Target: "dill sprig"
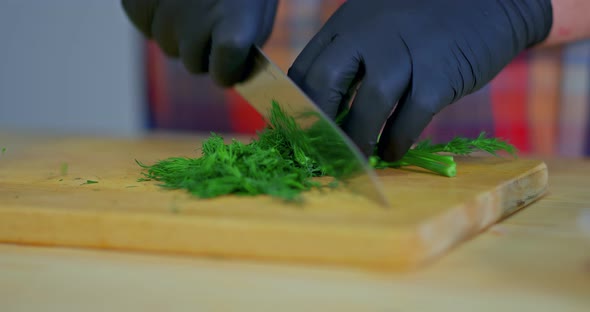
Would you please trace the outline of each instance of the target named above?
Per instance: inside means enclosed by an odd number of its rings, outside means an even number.
[[[466,155],[480,151],[488,153],[498,157],[497,152],[504,151],[516,157],[516,148],[512,145],[500,139],[487,137],[486,131],[480,133],[478,137],[474,139],[470,139],[462,137],[456,137],[447,143],[441,144],[432,144],[430,139],[419,142],[413,149],[430,153],[437,153],[441,152],[450,153],[456,155]]]
[[[453,177],[457,174],[455,161],[452,155],[461,156],[465,156],[477,152],[484,152],[499,157],[498,152],[504,151],[515,157],[517,156],[517,151],[515,147],[507,142],[496,138],[487,137],[486,132],[481,132],[477,138],[471,139],[460,137],[456,137],[447,143],[441,144],[434,144],[428,139],[421,141],[412,148],[403,156],[401,160],[394,162],[386,162],[382,160],[377,156],[372,156],[370,160],[372,165],[376,168],[398,168],[406,166],[416,166],[447,177]]]
[[[144,170],[139,181],[155,180],[161,182],[160,186],[171,189],[185,189],[192,194],[202,198],[211,198],[229,194],[245,196],[268,195],[290,201],[299,200],[302,192],[326,186],[316,181],[315,177],[330,176],[336,179],[326,185],[333,188],[337,181],[355,170],[354,164],[349,164],[348,157],[338,157],[339,153],[345,153],[347,147],[339,140],[331,140],[329,136],[333,134],[325,123],[316,123],[303,131],[292,117],[287,116],[276,102],[273,102],[268,126],[258,133],[257,138],[246,144],[233,139],[228,145],[220,135],[213,133],[201,145],[201,157],[173,157],[159,161],[151,165],[146,165],[137,160],[137,164]],[[476,139],[470,139],[457,137],[445,144],[434,144],[429,140],[421,141],[406,153],[401,160],[394,162],[385,162],[375,155],[370,158],[370,165],[377,169],[416,166],[450,178],[456,175],[456,165],[453,155],[467,155],[477,151],[482,151],[498,156],[497,152],[503,150],[515,156],[516,150],[512,145],[495,138],[487,138],[484,131]],[[338,123],[345,117],[341,114],[337,119]],[[331,162],[321,161],[329,158]]]

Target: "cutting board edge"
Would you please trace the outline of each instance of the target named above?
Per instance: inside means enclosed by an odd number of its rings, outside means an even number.
[[[419,228],[422,243],[429,245],[422,249],[432,251],[421,256],[420,261],[416,262],[417,267],[435,260],[442,254],[483,232],[495,224],[506,219],[539,200],[548,193],[549,172],[546,163],[541,161],[538,165],[523,173],[513,180],[504,182],[488,193],[482,194],[473,200],[448,210],[440,218],[433,218],[437,223],[425,222]],[[440,227],[446,227],[455,222],[457,232],[451,235],[445,234],[449,239],[445,241],[435,239],[436,235],[441,235]],[[471,222],[474,226],[470,228],[467,224],[466,219],[475,219],[480,222]],[[469,206],[476,206],[481,208],[475,211],[469,210]],[[534,183],[533,187],[529,189],[530,183]]]
[[[105,213],[101,215],[63,211],[47,213],[42,209],[31,208],[25,209],[0,209],[0,243],[46,246],[83,248],[198,256],[216,258],[279,262],[315,265],[369,267],[408,267],[411,263],[412,256],[398,257],[382,247],[386,245],[404,247],[400,249],[410,250],[419,243],[411,240],[415,238],[415,234],[405,229],[371,228],[364,226],[358,227],[351,231],[349,226],[336,224],[274,224],[265,220],[257,224],[253,222],[245,224],[239,220],[218,218],[209,216],[184,220],[180,217],[156,215],[139,215],[116,213]],[[65,219],[69,219],[71,223],[76,223],[76,227],[59,224]],[[20,224],[7,224],[4,220],[18,220]],[[396,261],[390,262],[377,260],[392,257]],[[206,237],[203,239],[190,241],[189,237]],[[92,229],[95,224],[100,224],[100,229]],[[217,236],[211,240],[207,234],[213,234]],[[219,234],[224,232],[228,235],[221,238]],[[313,244],[309,244],[310,238],[305,237],[313,237]],[[38,231],[24,231],[34,228]],[[234,242],[231,237],[239,237]],[[369,256],[383,256],[376,258]]]

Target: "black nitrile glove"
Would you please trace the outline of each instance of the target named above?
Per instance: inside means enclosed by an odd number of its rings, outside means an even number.
[[[155,40],[167,56],[180,58],[187,69],[193,73],[210,73],[214,81],[223,86],[228,87],[242,80],[248,74],[249,66],[249,53],[254,44],[262,46],[270,35],[274,22],[278,0],[122,0],[123,8],[135,26],[147,37]]]
[[[545,39],[552,25],[552,8],[550,0],[348,0],[334,14],[300,54],[289,71],[290,77],[333,119],[342,109],[341,105],[359,77],[363,79],[342,128],[368,157],[376,150],[385,161],[397,161],[405,154],[434,116],[446,106],[479,89],[491,80],[523,50]],[[377,147],[376,141],[382,129],[382,134]]]

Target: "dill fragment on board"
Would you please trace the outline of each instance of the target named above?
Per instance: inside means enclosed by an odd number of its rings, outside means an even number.
[[[62,163],[60,170],[62,176],[64,176],[68,174],[68,167],[69,167],[67,163]]]

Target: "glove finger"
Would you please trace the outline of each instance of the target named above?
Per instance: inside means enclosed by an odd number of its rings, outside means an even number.
[[[151,27],[154,15],[158,0],[122,0],[121,2],[123,9],[127,15],[130,20],[141,33],[148,38],[152,38],[152,27]]]
[[[253,10],[256,12],[249,12],[226,18],[219,20],[212,33],[212,44],[209,68],[212,77],[215,82],[222,86],[228,87],[243,80],[250,69],[250,53],[253,46],[256,42],[260,29],[261,10]]]
[[[312,38],[299,54],[288,71],[288,75],[295,83],[300,84],[306,75],[309,69],[321,53],[336,37],[336,33],[332,30],[342,17],[341,16],[344,8],[348,4],[345,2],[327,21],[323,27]]]
[[[208,72],[209,68],[209,58],[211,46],[211,37],[207,35],[194,37],[193,40],[185,40],[180,42],[179,47],[179,52],[180,58],[183,64],[188,71],[194,74],[200,74]]]
[[[422,90],[422,92],[414,92],[406,96],[398,105],[394,113],[385,125],[379,144],[378,153],[385,161],[396,161],[402,158],[407,151],[408,151],[431,121],[435,114],[452,98],[452,94],[445,95],[427,90]]]
[[[177,10],[168,2],[158,1],[159,5],[154,6],[154,13],[151,28],[151,32],[153,37],[167,56],[172,57],[178,57],[179,53],[178,40],[176,32],[175,21],[176,23]]]
[[[363,80],[342,126],[344,131],[358,147],[363,154],[368,157],[374,154],[378,138],[384,125],[394,109],[396,104],[406,91],[411,78],[411,65],[407,50],[401,42],[396,50],[391,49],[389,52],[379,49],[366,56],[364,63],[366,74]]]
[[[194,20],[188,19],[184,19],[186,24],[182,26],[182,32],[180,36],[181,40],[179,44],[179,52],[181,60],[188,71],[195,74],[207,73],[209,69],[209,59],[211,51],[212,32],[215,18],[215,14],[209,14],[208,16],[204,16],[197,24]]]
[[[287,74],[296,84],[300,85],[303,81],[308,71],[316,59],[327,46],[331,43],[333,35],[326,30],[322,30],[317,33],[303,49],[299,54],[289,69]]]
[[[349,90],[357,79],[359,74],[360,58],[360,54],[352,43],[342,37],[338,37],[318,55],[307,71],[307,73],[299,83],[300,88],[308,95],[329,118],[335,119],[337,116]]]

